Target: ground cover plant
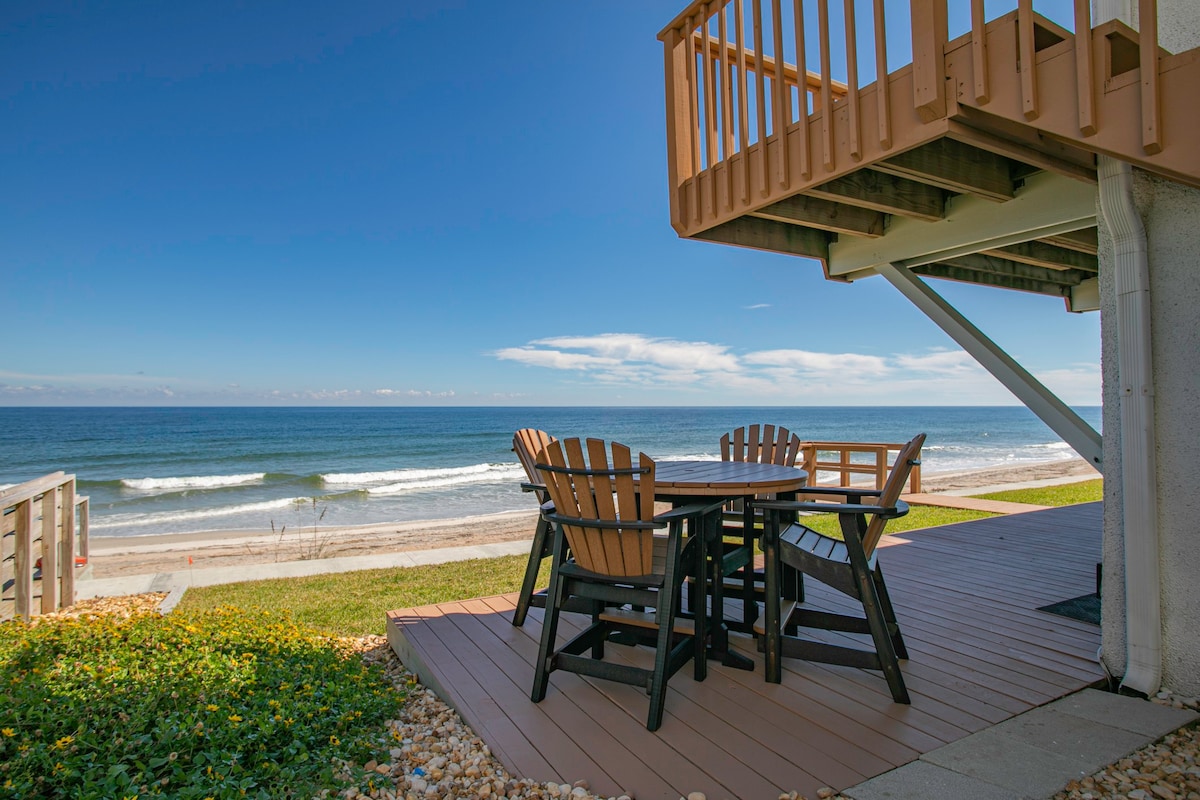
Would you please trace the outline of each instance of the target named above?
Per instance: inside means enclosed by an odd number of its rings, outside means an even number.
[[[0,624],[0,798],[59,797],[84,798],[272,798],[311,797],[324,788],[367,784],[359,765],[387,754],[386,721],[396,716],[404,698],[347,646],[298,625],[283,612],[249,612],[224,608],[198,612],[41,618]]]

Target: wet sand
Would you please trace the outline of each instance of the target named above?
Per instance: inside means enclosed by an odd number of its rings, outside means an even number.
[[[91,537],[90,558],[94,578],[240,565],[280,562],[306,559],[370,555],[530,539],[537,520],[536,510],[473,517],[336,528],[290,530],[278,535],[270,532],[224,531],[132,537]],[[964,472],[924,475],[922,489],[926,492],[954,492],[1038,482],[1060,482],[1098,478],[1098,473],[1082,459],[1078,459]]]

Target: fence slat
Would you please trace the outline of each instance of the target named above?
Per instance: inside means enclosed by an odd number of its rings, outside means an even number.
[[[61,499],[61,542],[60,553],[61,575],[59,601],[61,607],[68,607],[74,604],[75,598],[75,551],[76,547],[75,524],[75,482],[72,480],[62,486]]]
[[[706,168],[712,168],[718,160],[718,117],[716,111],[716,96],[714,76],[714,61],[711,55],[709,28],[709,8],[706,4],[701,6],[701,17],[703,71],[705,118],[705,137],[707,161]]]
[[[694,194],[694,219],[698,224],[701,220],[702,206],[699,181],[700,158],[698,93],[700,89],[698,82],[696,66],[695,27],[693,17],[688,16],[685,23],[685,30],[687,57],[687,77],[689,104],[689,130],[691,138],[691,172],[690,179],[692,191],[688,193],[689,201]]]
[[[664,58],[666,109],[666,131],[668,139],[668,168],[671,190],[671,225],[677,229],[681,227],[686,217],[686,182],[692,175],[690,167],[691,132],[689,128],[685,100],[691,89],[687,82],[686,51],[677,29],[671,29],[664,47]]]
[[[41,613],[51,613],[57,610],[58,542],[58,502],[59,488],[49,489],[42,497],[41,512],[42,519],[41,530]]]
[[[18,503],[15,510],[16,514],[14,552],[14,595],[15,599],[14,610],[16,616],[31,618],[33,610],[33,528],[34,524],[33,509],[33,499],[29,498]]]

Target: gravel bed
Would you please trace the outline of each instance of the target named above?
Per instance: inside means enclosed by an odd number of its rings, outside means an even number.
[[[400,717],[387,723],[398,745],[390,750],[388,763],[370,762],[364,767],[379,774],[379,784],[364,795],[354,788],[341,792],[337,797],[391,800],[464,800],[487,799],[528,800],[550,798],[565,800],[598,800],[584,780],[569,784],[544,783],[512,777],[491,753],[487,745],[434,692],[420,685],[392,650],[384,636],[369,636],[345,641],[369,663],[381,665],[390,684],[409,693]],[[1051,800],[1200,800],[1200,727],[1189,725],[1083,779],[1072,781]],[[93,614],[128,614],[157,609],[166,594],[148,594],[125,597],[88,599],[52,616],[83,616]],[[1200,710],[1200,699],[1176,697],[1164,692],[1151,701],[1175,707]],[[814,797],[820,800],[847,800],[830,788],[821,788]],[[778,800],[809,800],[793,791],[779,796]],[[694,792],[679,800],[708,800],[703,793]],[[626,794],[615,800],[631,800]]]

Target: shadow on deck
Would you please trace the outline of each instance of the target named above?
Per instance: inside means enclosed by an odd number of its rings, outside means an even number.
[[[516,777],[565,782],[586,779],[595,794],[674,799],[697,790],[711,797],[774,797],[791,789],[812,797],[820,786],[844,789],[1018,714],[1104,680],[1096,658],[1101,636],[1099,627],[1035,610],[1040,606],[1094,591],[1095,565],[1101,558],[1101,503],[1095,503],[955,524],[885,538],[881,556],[911,658],[901,664],[913,702],[911,706],[893,704],[882,676],[871,671],[786,660],[782,685],[766,684],[752,638],[734,635],[737,646],[757,660],[754,673],[731,670],[711,661],[708,680],[697,684],[686,667],[671,680],[662,729],[652,734],[643,727],[647,696],[632,687],[556,671],[546,700],[536,705],[529,698],[542,611],[534,608],[524,629],[510,625],[514,595],[501,596],[388,612],[388,638],[406,665],[455,709]],[[843,597],[809,581],[807,598],[816,608],[844,607]],[[645,664],[651,659],[648,650],[612,645],[608,656]],[[562,637],[574,634],[580,617],[564,614]]]

